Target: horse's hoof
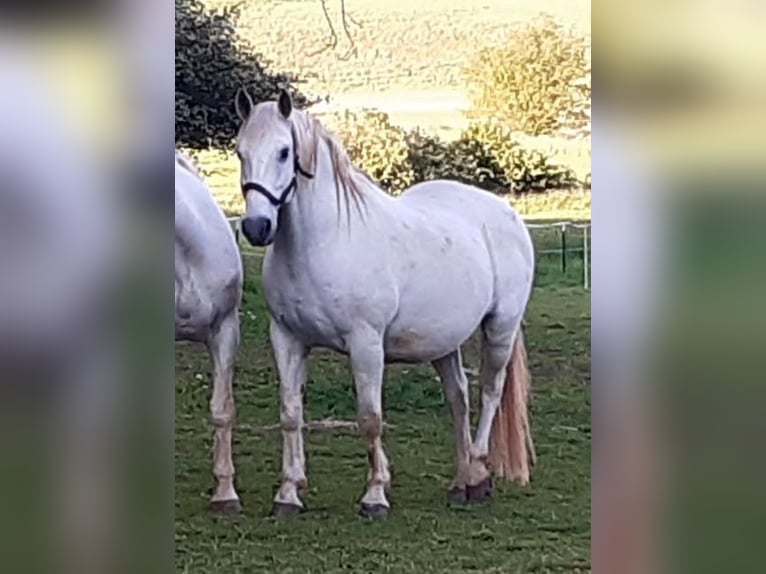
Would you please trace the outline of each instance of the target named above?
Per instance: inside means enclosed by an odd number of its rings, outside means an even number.
[[[214,500],[210,502],[210,510],[215,513],[234,515],[235,514],[240,514],[242,511],[242,505],[238,499],[231,499],[227,500]]]
[[[487,501],[492,498],[493,486],[491,477],[487,477],[476,485],[473,486],[469,485],[466,488],[467,501],[472,504],[479,504]]]
[[[305,511],[304,507],[297,505],[289,503],[278,502],[274,502],[271,511],[271,515],[275,517],[284,517],[295,516],[301,514]]]
[[[388,515],[389,509],[388,507],[382,504],[370,504],[362,503],[359,511],[359,515],[365,518],[369,518],[376,519],[384,518]]]
[[[455,486],[450,489],[447,494],[449,501],[453,503],[462,505],[468,502],[467,490],[463,487],[459,487]]]

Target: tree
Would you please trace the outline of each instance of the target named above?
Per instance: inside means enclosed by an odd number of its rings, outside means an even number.
[[[246,87],[255,102],[274,99],[282,88],[291,90],[294,103],[301,105],[308,103],[307,97],[295,89],[296,78],[287,73],[275,73],[268,70],[268,63],[256,52],[251,43],[238,34],[236,26],[241,10],[241,3],[214,10],[210,8],[201,0],[175,0],[175,134],[176,144],[195,149],[232,147],[239,122],[233,104],[237,88]]]

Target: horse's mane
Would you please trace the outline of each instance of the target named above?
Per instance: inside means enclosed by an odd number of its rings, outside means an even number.
[[[307,113],[301,115],[303,121],[295,122],[299,131],[298,139],[300,148],[299,153],[303,161],[307,161],[310,171],[315,172],[319,144],[324,143],[328,149],[338,195],[338,205],[340,210],[341,194],[347,205],[352,202],[361,213],[361,206],[365,200],[365,187],[358,176],[363,176],[370,184],[375,182],[364,172],[354,165],[338,137],[322,125],[320,121]]]

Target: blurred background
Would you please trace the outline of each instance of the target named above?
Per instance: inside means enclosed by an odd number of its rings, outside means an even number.
[[[757,524],[766,509],[763,493],[755,485],[764,483],[764,460],[752,441],[763,434],[763,348],[766,338],[763,294],[766,276],[763,256],[766,177],[766,86],[763,73],[766,44],[761,31],[766,13],[764,2],[721,3],[713,2],[637,3],[620,1],[594,4],[593,33],[599,39],[594,63],[598,70],[593,161],[593,383],[594,387],[593,496],[593,569],[608,572],[685,572],[758,571],[761,567]]]
[[[0,18],[0,364],[0,570],[6,572],[100,572],[168,570],[172,559],[172,355],[170,291],[172,260],[169,200],[172,181],[169,150],[173,136],[173,17],[171,2],[91,2],[4,4]]]
[[[531,318],[535,376],[545,384],[535,415],[550,466],[534,496],[508,495],[495,516],[471,515],[472,529],[455,519],[444,533],[433,515],[408,515],[410,530],[389,526],[403,557],[447,557],[451,571],[503,571],[521,553],[516,571],[683,572],[759,571],[764,496],[763,421],[764,280],[766,79],[763,2],[600,2],[592,8],[597,74],[596,138],[591,161],[589,80],[590,4],[569,2],[385,3],[347,0],[345,30],[339,2],[326,1],[335,41],[319,1],[248,2],[237,9],[218,2],[175,1],[175,32],[168,0],[4,7],[0,37],[3,85],[0,145],[0,388],[3,394],[0,415],[0,570],[9,572],[168,571],[174,547],[177,571],[213,571],[210,561],[229,562],[227,572],[272,565],[236,564],[265,541],[281,556],[321,544],[311,523],[300,526],[306,545],[289,545],[289,528],[253,532],[203,515],[208,480],[205,363],[176,348],[176,454],[172,455],[169,213],[143,202],[171,184],[156,159],[174,136],[176,146],[191,150],[228,214],[240,214],[235,166],[229,152],[236,127],[231,100],[240,83],[259,99],[271,98],[279,85],[291,86],[345,137],[354,158],[393,193],[420,177],[442,174],[471,179],[512,200],[528,218],[586,220],[594,213],[592,293],[583,290],[579,271],[560,272],[557,254],[540,286],[550,288]],[[253,444],[238,446],[244,474],[275,478],[271,431],[245,427]],[[329,363],[314,416],[335,403],[345,415],[353,398],[330,390],[343,373]],[[387,563],[376,534],[362,540],[357,572]],[[427,393],[401,398],[428,418],[441,408],[440,397]],[[430,461],[411,481],[439,485],[447,454]],[[252,386],[253,413],[275,419],[271,394]],[[593,385],[593,491],[590,497],[590,389]],[[338,544],[331,567],[348,569],[352,556]],[[270,373],[256,362],[245,375],[268,383]],[[570,111],[548,106],[551,83]],[[550,58],[571,63],[555,83]],[[402,394],[412,374],[403,372],[392,387]],[[264,501],[271,482],[251,486]],[[262,328],[254,318],[248,336],[257,341]],[[591,293],[593,372],[589,381]],[[428,448],[449,448],[440,434]],[[408,503],[431,495],[415,488]],[[122,201],[151,188],[137,203]],[[546,11],[566,32],[539,16]],[[432,532],[424,555],[421,533]],[[86,376],[73,365],[92,365]]]

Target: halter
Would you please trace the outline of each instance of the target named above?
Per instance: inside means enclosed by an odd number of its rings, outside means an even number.
[[[309,179],[313,179],[314,175],[307,172],[300,166],[295,135],[294,131],[291,130],[293,148],[294,162],[294,173],[288,185],[281,192],[278,197],[276,196],[266,188],[260,184],[255,182],[245,182],[242,186],[242,192],[245,197],[249,191],[256,191],[262,195],[274,206],[278,209],[282,207],[290,193],[297,186],[297,175],[300,174]]]

